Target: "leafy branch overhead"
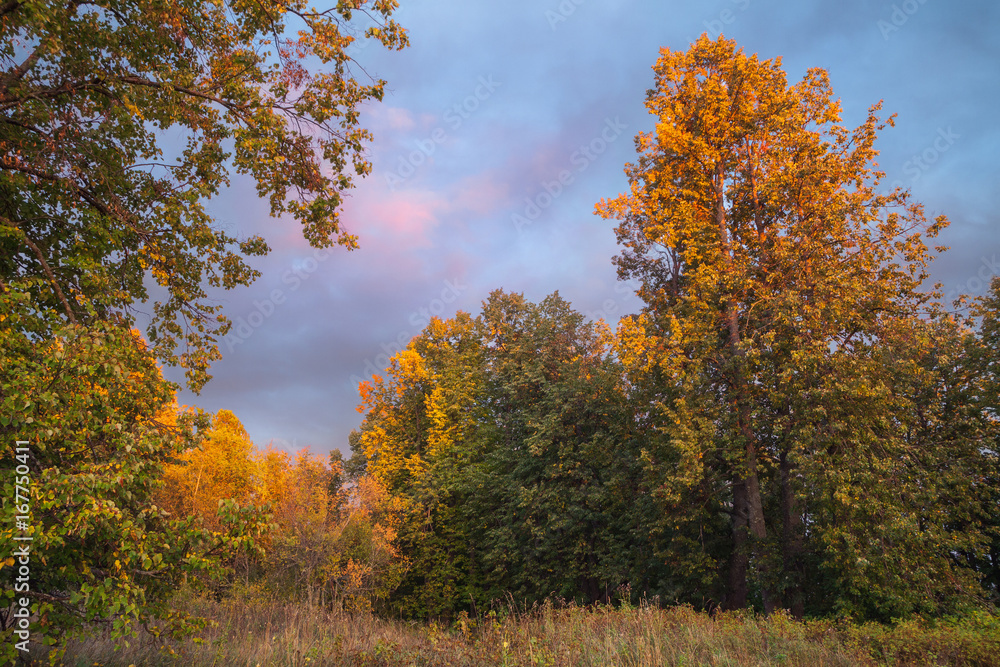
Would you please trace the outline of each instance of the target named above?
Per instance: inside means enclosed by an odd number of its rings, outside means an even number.
[[[206,296],[205,285],[228,288],[249,283],[259,275],[244,260],[269,251],[260,236],[240,241],[219,227],[205,210],[205,202],[228,184],[230,168],[253,177],[273,216],[287,214],[301,223],[305,237],[314,247],[357,246],[338,215],[345,191],[370,170],[363,148],[372,135],[359,125],[359,108],[365,101],[382,99],[384,82],[368,75],[346,50],[357,39],[375,39],[391,50],[406,47],[407,35],[391,16],[397,5],[392,0],[342,2],[323,12],[300,2],[217,2],[134,0],[102,2],[12,2],[0,4],[0,59],[4,64],[0,86],[0,289],[27,292],[46,315],[38,331],[51,331],[61,320],[84,323],[114,317],[133,323],[136,304],[149,299],[146,276],[153,276],[165,295],[155,306],[149,337],[160,360],[184,366],[193,389],[203,386],[211,360],[219,358],[216,341],[230,325]],[[355,25],[360,18],[373,25],[361,35]]]

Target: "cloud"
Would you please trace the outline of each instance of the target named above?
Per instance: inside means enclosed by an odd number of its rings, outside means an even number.
[[[489,217],[505,209],[509,202],[509,185],[498,178],[495,170],[486,170],[480,173],[468,176],[456,183],[452,189],[450,198],[453,209],[466,212],[478,216]]]
[[[375,124],[379,125],[387,129],[404,132],[412,130],[417,124],[412,111],[404,108],[387,106],[382,107],[378,106],[372,106],[370,110],[371,115],[374,119]]]
[[[395,54],[370,45],[358,55],[367,71],[388,81],[384,103],[365,105],[363,120],[376,136],[369,148],[375,171],[348,193],[341,220],[362,245],[356,253],[336,249],[294,290],[281,279],[296,267],[303,269],[312,253],[293,220],[270,220],[249,179],[237,177],[211,209],[221,222],[238,225],[241,234],[262,233],[275,248],[270,257],[251,260],[264,274],[252,288],[219,294],[230,317],[245,317],[275,289],[285,290],[285,302],[213,370],[216,378],[194,402],[212,410],[232,408],[261,445],[272,439],[320,450],[346,445],[347,432],[358,425],[357,392],[351,381],[422,328],[422,311],[447,316],[460,309],[475,313],[491,290],[502,287],[537,300],[557,289],[583,313],[614,319],[639,307],[632,294],[615,281],[613,222],[594,218],[593,203],[627,189],[622,166],[635,158],[632,136],[654,126],[643,105],[660,45],[680,50],[716,22],[749,53],[783,57],[789,81],[798,81],[809,67],[828,67],[848,125],[860,123],[869,105],[884,97],[886,113],[899,112],[897,127],[886,131],[879,160],[891,179],[906,177],[905,164],[933,144],[939,128],[951,125],[962,136],[917,180],[914,194],[933,212],[947,213],[954,223],[942,240],[955,248],[930,268],[948,289],[975,281],[985,258],[1000,254],[995,184],[1000,178],[995,156],[1000,140],[994,117],[1000,91],[998,26],[1000,11],[994,3],[967,3],[960,12],[945,3],[929,1],[886,41],[875,23],[893,9],[852,0],[845,6],[778,3],[767,0],[719,0],[712,4],[584,0],[552,29],[545,12],[559,10],[559,0],[486,4],[444,0],[420,5],[401,3],[398,18],[411,34],[412,47]],[[542,210],[532,225],[519,235],[510,220],[566,169],[573,169],[572,155],[599,135],[608,118],[618,117],[628,127]],[[457,296],[446,292],[456,281],[462,285]],[[401,178],[392,188],[386,178],[391,172]]]

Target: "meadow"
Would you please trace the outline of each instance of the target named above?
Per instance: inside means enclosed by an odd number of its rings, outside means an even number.
[[[277,604],[234,599],[215,601],[197,597],[178,603],[184,611],[214,620],[198,639],[154,641],[140,636],[118,648],[107,633],[70,643],[63,664],[78,667],[172,666],[201,667],[224,665],[255,667],[379,666],[389,667],[501,665],[507,667],[565,666],[596,667],[682,665],[748,666],[759,665],[845,666],[864,665],[1000,665],[1000,618],[984,614],[929,622],[916,618],[893,626],[816,620],[796,621],[781,612],[767,617],[750,613],[719,612],[713,616],[684,606],[659,608],[652,605],[583,607],[548,601],[525,610],[509,603],[472,617],[462,614],[451,624],[407,622],[296,604]]]

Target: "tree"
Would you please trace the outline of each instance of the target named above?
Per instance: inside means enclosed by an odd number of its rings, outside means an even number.
[[[310,453],[308,449],[298,451],[285,473],[285,493],[277,502],[275,508],[275,521],[277,528],[271,539],[267,566],[274,578],[282,582],[285,592],[292,592],[311,605],[323,602],[321,596],[325,588],[324,569],[331,557],[337,532],[335,528],[339,518],[336,504],[328,489],[332,472],[321,458]]]
[[[639,491],[643,476],[620,368],[613,356],[610,333],[602,323],[589,323],[556,293],[537,305],[526,302],[523,296],[496,290],[484,304],[483,314],[474,320],[463,312],[446,321],[435,318],[409,346],[391,359],[387,373],[361,385],[366,420],[352,441],[355,457],[365,461],[366,478],[380,484],[405,510],[393,544],[407,559],[409,568],[389,602],[407,616],[445,616],[513,594],[522,602],[540,601],[553,594],[586,602],[606,601],[625,591],[642,592],[661,585],[664,571],[655,561],[646,536],[650,505]]]
[[[32,641],[58,645],[68,637],[83,633],[89,621],[106,620],[115,639],[123,639],[157,619],[172,622],[166,602],[185,575],[215,571],[218,559],[252,540],[251,527],[237,540],[230,534],[212,537],[190,519],[171,517],[153,502],[166,464],[195,440],[191,415],[174,418],[171,409],[174,396],[162,378],[151,354],[135,332],[100,323],[90,328],[72,326],[62,330],[57,338],[40,340],[19,331],[25,317],[24,303],[9,303],[25,295],[0,294],[0,355],[0,430],[9,443],[0,452],[3,469],[12,472],[23,460],[29,471],[26,475],[5,474],[2,481],[4,522],[0,567],[4,572],[0,625],[3,635],[0,658],[10,665],[18,653],[11,634],[15,624],[13,600],[25,597],[31,601]],[[12,573],[14,548],[26,545],[29,549],[28,590],[15,591]],[[15,482],[28,489],[27,512],[14,506]],[[27,459],[15,459],[14,439],[26,441]],[[15,527],[14,514],[28,516],[26,534]],[[30,535],[31,542],[15,542],[14,534]]]
[[[1000,603],[1000,279],[994,277],[989,293],[977,300],[973,313],[980,319],[979,335],[969,343],[969,350],[964,356],[969,375],[978,383],[978,391],[974,392],[970,401],[986,425],[986,434],[980,442],[980,452],[986,463],[982,472],[975,480],[980,488],[979,494],[982,500],[978,515],[973,517],[984,525],[987,539],[981,549],[963,554],[977,571],[987,596],[994,605]]]
[[[474,553],[478,549],[469,530],[469,506],[481,492],[472,487],[479,466],[478,449],[483,429],[489,427],[481,420],[483,383],[482,348],[475,322],[465,312],[448,321],[434,318],[421,334],[391,360],[385,375],[361,384],[363,403],[359,410],[368,411],[357,439],[358,447],[352,462],[361,454],[366,475],[400,505],[403,515],[395,535],[395,547],[407,557],[408,569],[392,599],[393,608],[409,616],[449,616],[480,595]]]
[[[113,623],[117,638],[166,610],[166,598],[183,573],[216,565],[226,550],[248,548],[266,524],[257,511],[225,503],[220,509],[224,530],[216,537],[185,520],[172,520],[150,502],[165,464],[193,443],[187,427],[175,432],[152,418],[169,404],[174,386],[162,380],[154,361],[185,367],[189,386],[200,389],[230,323],[208,299],[206,288],[246,285],[258,275],[244,260],[268,251],[261,237],[242,240],[218,227],[205,210],[205,202],[227,184],[229,169],[252,176],[274,215],[288,214],[302,224],[305,237],[316,249],[357,244],[338,216],[344,192],[371,168],[362,152],[370,134],[359,125],[360,105],[382,96],[384,82],[364,76],[345,50],[354,39],[352,21],[358,11],[375,21],[365,34],[391,49],[406,46],[406,34],[391,18],[395,0],[341,2],[330,10],[316,10],[299,0],[263,3],[127,0],[100,2],[0,2],[0,337],[0,395],[4,469],[13,468],[15,440],[27,439],[34,455],[28,465],[35,484],[37,574],[30,597],[47,641],[58,640],[92,620]],[[131,334],[139,304],[156,295],[145,341]],[[4,487],[4,524],[13,525],[12,489]]]
[[[645,312],[624,322],[625,360],[636,370],[655,368],[660,380],[647,399],[666,440],[663,459],[678,470],[665,476],[675,497],[706,484],[723,494],[731,528],[728,564],[723,573],[726,607],[740,608],[757,598],[767,612],[785,606],[799,615],[830,597],[848,613],[873,613],[858,600],[863,587],[875,587],[902,614],[944,606],[970,591],[951,584],[964,577],[947,558],[949,543],[910,529],[920,519],[905,505],[927,474],[950,455],[963,462],[969,448],[951,451],[943,442],[933,462],[915,456],[922,445],[908,432],[918,418],[911,390],[918,383],[925,346],[923,316],[935,311],[920,287],[930,255],[924,242],[948,223],[942,216],[930,224],[905,190],[878,195],[874,140],[885,125],[873,105],[864,123],[852,131],[840,125],[840,109],[823,70],[812,68],[798,84],[788,86],[780,63],[746,55],[730,40],[700,37],[686,53],[662,49],[645,106],[656,119],[655,131],[637,136],[638,163],[625,166],[631,191],[596,206],[599,215],[620,220],[616,231],[624,252],[616,259],[621,279],[638,278]],[[883,548],[881,560],[919,579],[918,594],[904,590],[916,582],[906,575],[879,579],[878,568],[853,567],[868,557],[860,553],[850,562],[845,532],[861,527]]]
[[[155,304],[147,335],[161,361],[184,366],[195,390],[206,381],[208,364],[219,356],[215,338],[227,332],[230,323],[206,297],[205,286],[232,288],[257,277],[243,257],[264,254],[268,248],[259,236],[242,241],[214,225],[203,204],[228,182],[229,159],[238,173],[252,175],[275,216],[287,213],[302,224],[304,235],[314,247],[356,247],[356,238],[341,225],[338,210],[353,173],[364,175],[371,169],[362,151],[371,134],[359,125],[359,108],[365,101],[382,97],[384,81],[356,79],[357,66],[345,50],[354,39],[350,22],[357,11],[376,20],[365,35],[397,50],[408,44],[404,31],[391,18],[396,0],[341,2],[329,10],[311,9],[304,0],[283,0],[269,3],[123,0],[99,3],[13,1],[0,5],[0,59],[5,64],[0,87],[0,290],[28,294],[37,308],[59,313],[62,321],[87,325],[101,319],[133,324],[136,304],[149,298],[144,277],[154,278],[166,298]],[[32,330],[50,334],[58,323],[37,317]]]
[[[621,370],[612,354],[612,337],[604,322],[588,322],[555,292],[537,304],[526,302],[523,296],[496,290],[485,303],[478,324],[485,350],[484,366],[487,376],[486,413],[494,427],[483,453],[483,489],[476,523],[485,526],[480,539],[482,567],[489,585],[488,599],[512,594],[525,602],[540,601],[551,595],[586,603],[607,602],[631,586],[636,596],[649,589],[658,569],[650,563],[649,540],[642,535],[644,494],[637,492],[642,477],[635,436],[625,403]]]
[[[254,446],[243,426],[231,411],[221,409],[213,420],[212,426],[198,445],[183,452],[176,463],[168,465],[164,471],[162,487],[158,494],[160,506],[178,517],[198,516],[209,530],[220,530],[217,512],[221,500],[234,500],[241,505],[260,502],[262,472],[256,459]]]

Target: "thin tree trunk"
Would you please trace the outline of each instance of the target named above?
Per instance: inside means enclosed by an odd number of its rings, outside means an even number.
[[[731,359],[735,365],[731,388],[734,395],[739,435],[744,439],[743,469],[737,476],[740,482],[734,483],[734,512],[736,504],[737,487],[741,486],[745,495],[746,520],[752,540],[751,546],[762,583],[762,594],[766,614],[774,611],[774,599],[767,583],[767,560],[763,550],[767,534],[757,468],[756,438],[751,423],[740,345],[741,340],[737,308],[735,299],[728,297],[723,315],[728,330]],[[715,193],[714,217],[719,232],[720,250],[725,268],[732,271],[732,253],[725,206],[725,177],[723,165],[720,161],[716,166],[713,182]],[[734,540],[743,539],[737,537],[736,527],[734,523]],[[734,521],[740,515],[734,513]]]
[[[796,506],[795,497],[791,482],[792,464],[789,460],[787,451],[782,451],[780,458],[780,479],[782,499],[782,548],[784,579],[793,582],[786,590],[785,601],[794,617],[801,620],[804,616],[804,597],[802,577],[801,558],[803,547],[801,531],[802,517]]]
[[[724,607],[729,610],[746,608],[747,604],[748,593],[747,574],[749,563],[748,538],[748,516],[746,486],[744,481],[737,479],[733,484],[732,540],[733,546],[729,565],[728,582]]]

